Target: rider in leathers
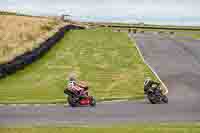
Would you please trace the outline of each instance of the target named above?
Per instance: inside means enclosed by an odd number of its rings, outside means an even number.
[[[146,80],[145,78],[144,85],[144,94],[147,94],[147,91],[150,89],[158,89],[158,88],[160,85],[160,83],[154,81],[149,78],[147,78]],[[153,88],[153,85],[157,86],[155,87],[157,88]],[[160,88],[159,87],[159,89],[160,89]]]

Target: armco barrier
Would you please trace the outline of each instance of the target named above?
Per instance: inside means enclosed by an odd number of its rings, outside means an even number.
[[[23,69],[26,65],[30,64],[34,61],[40,58],[41,57],[51,48],[60,40],[64,37],[65,32],[74,29],[84,29],[84,27],[82,27],[74,25],[68,25],[61,28],[51,37],[42,43],[41,43],[39,47],[34,49],[34,50],[30,52],[30,51],[25,53],[22,55],[16,57],[16,58],[9,62],[4,64],[0,64],[0,79],[7,76],[8,75],[14,73],[18,70]]]

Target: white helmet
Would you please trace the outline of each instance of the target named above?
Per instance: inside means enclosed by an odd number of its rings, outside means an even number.
[[[151,82],[151,78],[149,77],[147,77],[144,81],[144,86],[146,86],[149,82],[150,80]]]
[[[71,82],[76,81],[76,77],[75,73],[70,73],[68,77],[69,82]]]

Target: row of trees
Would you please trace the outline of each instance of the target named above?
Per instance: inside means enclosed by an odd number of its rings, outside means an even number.
[[[16,12],[6,11],[0,10],[0,15],[11,15],[24,16],[28,16],[22,13]]]
[[[0,15],[16,15],[18,14],[14,12],[2,11],[0,10]]]

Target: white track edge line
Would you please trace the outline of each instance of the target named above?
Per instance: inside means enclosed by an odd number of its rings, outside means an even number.
[[[18,104],[18,106],[23,106],[23,107],[31,105],[29,104]],[[11,103],[11,105],[12,105],[12,104]]]
[[[156,72],[154,70],[148,63],[144,58],[136,42],[132,39],[131,34],[128,34],[128,37],[132,40],[130,41],[134,42],[136,48],[139,53],[139,54],[143,61],[151,70],[161,83],[163,86],[165,90],[165,94],[164,92],[165,95],[168,94],[168,89],[166,85],[164,83],[160,78]]]
[[[99,103],[108,103],[121,102],[130,101],[126,99],[120,99],[122,100],[116,100],[106,101],[102,101]]]

